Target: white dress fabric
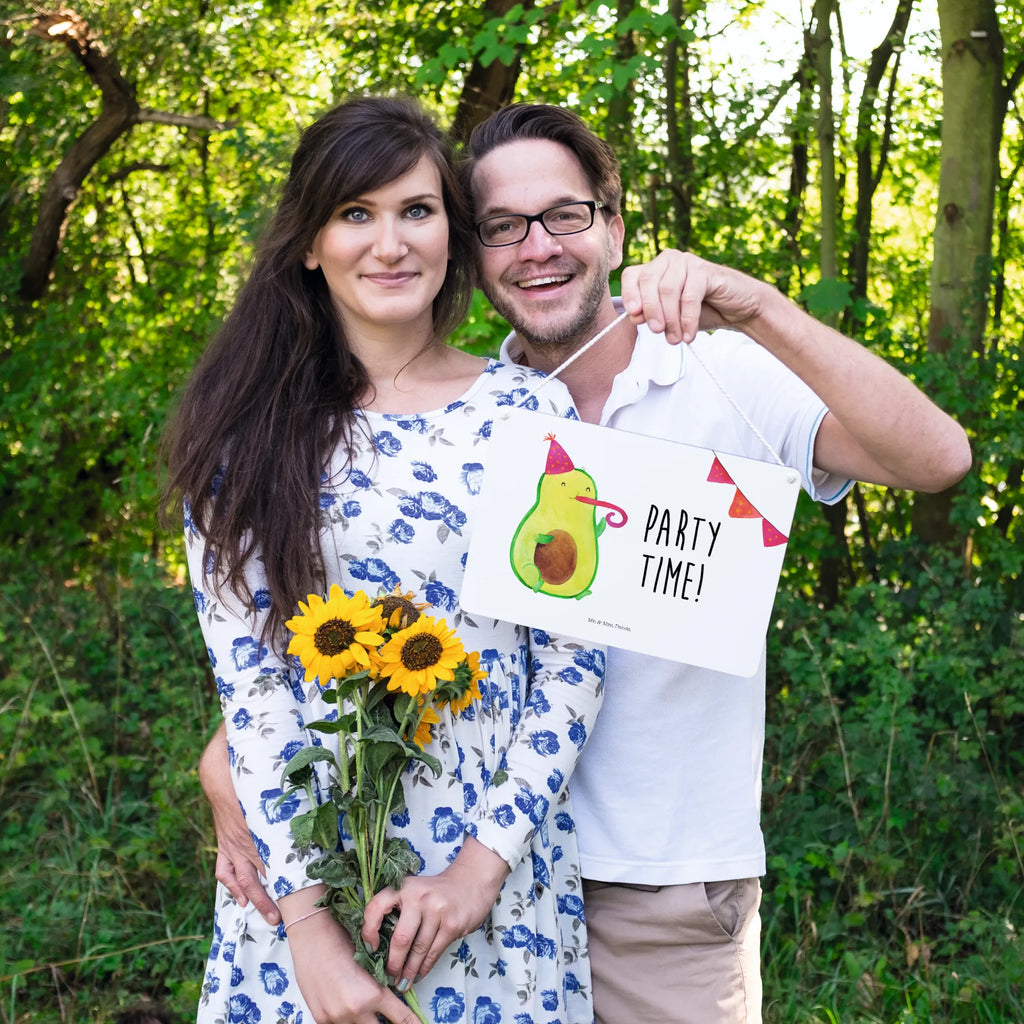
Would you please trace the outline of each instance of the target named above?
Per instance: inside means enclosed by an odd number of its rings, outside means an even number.
[[[323,549],[330,583],[372,596],[399,585],[455,628],[467,651],[478,651],[490,676],[480,683],[483,699],[460,717],[444,712],[428,749],[444,766],[440,778],[420,764],[404,776],[406,811],[392,818],[391,834],[407,837],[428,875],[445,869],[469,833],[503,857],[513,869],[490,916],[478,930],[452,945],[415,990],[426,1017],[437,1024],[587,1024],[593,1020],[576,842],[566,783],[600,706],[605,654],[600,648],[504,622],[480,621],[462,611],[458,601],[492,422],[503,410],[522,402],[546,414],[576,417],[562,385],[545,386],[542,398],[527,397],[539,378],[531,371],[491,361],[465,396],[440,411],[410,415],[360,414],[356,456],[349,472],[339,457],[320,492]],[[254,601],[246,608],[226,591],[216,595],[203,570],[203,541],[186,513],[186,536],[196,603],[221,696],[235,787],[258,850],[267,866],[266,889],[275,898],[311,884],[304,871],[312,856],[294,846],[288,820],[307,808],[304,796],[281,797],[281,768],[302,745],[338,741],[303,725],[337,711],[322,701],[316,683],[306,684],[298,660],[281,658],[258,642],[270,599],[256,572],[250,578]],[[214,933],[198,1013],[199,1024],[314,1024],[297,986],[284,928],[268,926],[250,906],[242,909],[219,885]],[[490,785],[499,767],[508,779]]]

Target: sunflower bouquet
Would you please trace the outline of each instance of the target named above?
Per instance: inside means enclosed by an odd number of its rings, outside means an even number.
[[[307,865],[307,874],[327,886],[317,905],[327,907],[353,938],[356,960],[383,985],[390,938],[398,913],[385,918],[376,952],[360,939],[364,910],[371,897],[385,887],[399,888],[406,876],[418,870],[420,861],[405,839],[387,835],[388,820],[405,809],[401,776],[414,761],[423,762],[439,777],[441,763],[426,750],[444,706],[457,716],[480,698],[478,681],[484,677],[477,652],[468,653],[446,621],[423,613],[428,608],[397,588],[372,600],[362,590],[349,597],[335,584],[326,600],[314,594],[298,604],[302,612],[285,624],[294,634],[287,651],[300,659],[307,682],[317,681],[324,701],[338,706],[338,715],[306,726],[324,734],[341,734],[338,755],[322,745],[308,746],[296,753],[284,767],[283,800],[295,792],[307,792],[311,809],[290,819],[293,839],[303,848],[318,847],[328,851]],[[330,800],[319,804],[314,791],[313,764],[327,761]],[[411,989],[403,995],[410,1007],[423,1019]],[[353,840],[350,850],[337,849],[342,831]]]

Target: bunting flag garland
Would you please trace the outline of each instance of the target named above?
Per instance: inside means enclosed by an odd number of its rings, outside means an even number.
[[[788,537],[783,534],[766,519],[761,514],[737,486],[717,456],[715,456],[711,469],[707,478],[707,482],[729,484],[735,487],[733,499],[728,513],[731,518],[758,518],[762,520],[763,547],[774,547],[788,542]]]
[[[733,484],[732,479],[716,455],[714,459],[712,467],[708,477],[707,482]]]
[[[728,513],[731,518],[761,518],[759,512],[749,501],[737,487]]]

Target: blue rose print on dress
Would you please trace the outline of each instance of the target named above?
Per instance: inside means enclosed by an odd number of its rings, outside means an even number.
[[[250,636],[235,638],[232,647],[232,658],[236,670],[241,671],[252,668],[256,668],[267,653],[267,648],[259,644],[256,639]]]
[[[465,1000],[462,994],[449,987],[439,987],[436,991],[431,1003],[432,1010],[436,1020],[442,1024],[454,1024],[462,1019],[465,1011]]]
[[[265,820],[272,824],[277,822],[290,820],[296,813],[300,805],[299,796],[293,793],[283,800],[281,800],[283,790],[279,787],[262,791],[261,796],[261,807]]]
[[[521,948],[531,950],[535,948],[536,936],[526,925],[516,924],[506,929],[502,936],[501,943],[505,948]]]
[[[539,958],[550,959],[555,959],[557,952],[557,945],[554,940],[538,934],[535,940],[534,951]]]
[[[253,604],[256,611],[268,610],[271,606],[271,596],[269,590],[262,588],[255,591],[253,598]]]
[[[337,500],[336,496],[330,493],[322,492],[319,497],[319,506],[321,510],[326,510],[334,506]]]
[[[472,495],[476,495],[480,493],[483,478],[484,468],[482,463],[476,462],[462,464],[462,481],[465,486],[468,493]]]
[[[562,787],[565,777],[561,770],[555,769],[548,777],[547,782],[547,786],[552,794],[558,793]]]
[[[542,1006],[547,1010],[552,1011],[558,1008],[558,995],[556,991],[548,989],[542,991],[541,996]]]
[[[426,434],[429,429],[429,425],[426,419],[420,415],[416,417],[395,420],[397,426],[401,429],[418,434]]]
[[[435,481],[438,475],[430,464],[422,461],[413,461],[411,464],[414,477],[421,482],[428,483]]]
[[[574,663],[582,669],[589,672],[598,672],[604,675],[606,660],[605,653],[600,650],[588,649],[575,652],[573,658]]]
[[[466,513],[458,507],[453,504],[449,503],[443,517],[445,524],[451,529],[457,532],[461,530],[465,525],[467,521]]]
[[[362,471],[357,469],[351,469],[348,480],[351,485],[356,488],[366,490],[372,489],[373,485],[373,479]]]
[[[237,965],[232,968],[231,975],[230,984],[232,988],[238,987],[244,980],[244,974],[240,968]]]
[[[281,750],[278,756],[281,761],[287,762],[299,752],[306,745],[300,740],[291,740]]]
[[[488,997],[481,996],[477,998],[472,1015],[472,1024],[501,1024],[502,1018],[500,1004]],[[550,1008],[545,1004],[546,1010]]]
[[[458,598],[454,590],[437,580],[426,583],[424,590],[426,600],[436,608],[451,612],[456,609]]]
[[[286,972],[276,963],[266,962],[260,964],[260,979],[267,994],[275,996],[281,996],[289,985],[289,980]]]
[[[488,418],[480,427],[477,433],[477,440],[489,440],[491,436],[493,427],[493,421]]]
[[[556,813],[554,818],[556,827],[559,831],[570,832],[574,831],[574,821],[572,817],[568,812],[561,811]]]
[[[229,1024],[258,1024],[262,1019],[262,1014],[256,1003],[244,994],[236,994],[229,1000],[229,1014],[228,1018]]]
[[[515,823],[516,815],[511,806],[506,803],[495,808],[493,812],[494,820],[501,826],[505,828],[511,827]]]
[[[532,709],[538,714],[545,714],[551,710],[550,704],[543,690],[537,689],[532,691],[527,701],[527,706]]]
[[[527,814],[529,818],[535,825],[539,825],[546,816],[549,805],[549,801],[541,795],[533,793],[523,788],[515,799],[515,804],[522,812]]]
[[[535,852],[531,852],[531,857],[534,881],[545,888],[549,888],[551,883],[550,872],[547,863]]]
[[[582,899],[578,895],[572,894],[563,894],[558,897],[557,902],[558,909],[560,913],[568,915],[580,921],[584,921],[584,904]]]
[[[342,503],[342,511],[343,515],[349,518],[355,518],[361,515],[362,509],[360,502],[354,499],[349,499]]]
[[[194,587],[193,588],[193,600],[198,613],[201,615],[205,613],[207,604],[205,594],[200,590]]]
[[[396,436],[389,431],[380,431],[375,436],[375,448],[381,454],[389,457],[393,457],[399,454],[402,449],[402,443]]]
[[[348,571],[355,579],[372,583],[380,583],[384,589],[390,590],[399,585],[400,580],[397,574],[381,559],[372,557],[365,559],[353,559],[348,562]]]
[[[435,813],[430,820],[431,832],[435,842],[448,843],[456,841],[462,834],[464,830],[463,820],[460,814],[456,813],[451,807],[438,807]]]
[[[558,753],[560,746],[556,733],[550,730],[538,730],[530,734],[530,744],[536,752],[545,756],[552,756]]]
[[[388,531],[391,538],[400,543],[406,544],[411,543],[415,536],[415,529],[409,523],[402,519],[396,519],[391,524]]]
[[[252,838],[258,854],[263,862],[266,863],[270,860],[270,851],[265,841],[254,834],[250,828],[250,834]]]
[[[586,729],[582,722],[575,721],[570,724],[569,731],[569,738],[580,751],[583,748],[587,735]]]
[[[294,891],[294,886],[289,880],[281,876],[274,882],[273,887],[275,896],[279,898],[289,894]]]
[[[251,721],[251,716],[249,712],[246,708],[240,708],[232,718],[232,724],[239,730],[247,728]]]

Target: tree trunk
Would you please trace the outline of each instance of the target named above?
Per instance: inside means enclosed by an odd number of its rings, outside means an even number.
[[[814,0],[811,28],[806,35],[805,45],[808,60],[815,74],[818,98],[816,124],[819,152],[819,185],[821,208],[820,247],[820,270],[822,279],[838,277],[837,241],[838,203],[835,154],[835,126],[833,100],[831,17],[835,0]]]
[[[667,176],[672,195],[674,228],[675,234],[672,244],[681,249],[690,249],[692,234],[692,187],[694,171],[692,98],[690,85],[689,46],[675,38],[667,42],[665,62],[667,147],[666,156]],[[669,11],[677,26],[684,28],[685,9],[682,0],[670,0]]]
[[[88,173],[120,137],[130,131],[136,120],[138,109],[134,89],[121,75],[115,63],[92,33],[87,23],[68,9],[42,15],[35,19],[31,33],[45,40],[63,42],[101,91],[102,103],[99,116],[69,148],[46,186],[27,255],[23,263],[19,291],[19,297],[28,302],[38,300],[45,293],[59,249],[67,213]]]
[[[477,57],[466,76],[451,127],[451,135],[456,145],[463,145],[467,142],[474,127],[485,120],[493,113],[512,102],[521,66],[521,53],[517,50],[516,56],[509,65],[496,60],[484,66]],[[504,17],[515,6],[521,6],[523,10],[532,9],[535,0],[486,0],[483,10],[486,19]]]
[[[983,345],[991,266],[994,202],[999,179],[998,153],[1006,96],[1002,81],[1003,43],[993,0],[938,0],[942,54],[943,116],[941,139],[941,161],[930,290],[929,352],[964,359]],[[927,543],[954,544],[957,536],[950,521],[951,490],[935,495],[917,495],[911,524],[919,537]],[[969,418],[971,410],[961,410]]]
[[[855,143],[857,163],[857,189],[854,228],[854,239],[849,264],[853,298],[866,298],[868,286],[868,268],[871,238],[873,198],[886,165],[891,137],[893,100],[899,59],[915,0],[899,0],[896,12],[884,39],[872,52],[858,109],[857,136]],[[877,137],[873,127],[881,84],[895,53],[896,59],[893,64],[881,133]],[[877,163],[874,158],[877,141]]]

